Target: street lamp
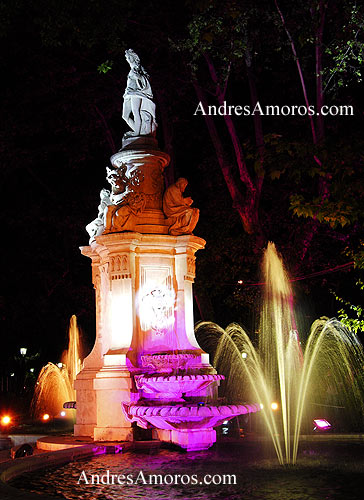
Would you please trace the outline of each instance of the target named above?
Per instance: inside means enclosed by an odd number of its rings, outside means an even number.
[[[27,352],[27,348],[25,347],[21,347],[20,350],[20,354],[23,356],[25,356]]]

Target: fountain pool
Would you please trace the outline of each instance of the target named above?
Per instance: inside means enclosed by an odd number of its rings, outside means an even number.
[[[101,500],[174,499],[214,500],[263,499],[268,500],[288,498],[292,500],[312,500],[333,499],[358,500],[362,494],[362,477],[364,470],[364,442],[348,443],[326,440],[322,442],[303,442],[298,465],[292,468],[278,467],[272,447],[268,448],[261,442],[245,440],[240,445],[232,443],[217,443],[214,448],[205,451],[185,453],[178,451],[163,449],[147,449],[130,451],[120,455],[99,455],[90,460],[74,462],[60,468],[24,475],[12,481],[11,486],[49,495],[61,495],[68,499]],[[111,484],[112,474],[129,476],[134,480],[134,484]],[[92,484],[92,473],[96,483],[99,476],[99,484]]]

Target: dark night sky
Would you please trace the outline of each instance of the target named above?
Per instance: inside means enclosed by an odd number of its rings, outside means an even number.
[[[205,238],[208,244],[201,262],[201,275],[196,278],[215,294],[215,319],[225,325],[229,318],[249,321],[236,311],[242,306],[254,312],[255,291],[247,290],[243,299],[230,283],[242,272],[247,281],[256,282],[259,278],[258,265],[260,255],[252,253],[249,237],[244,232],[225,186],[203,118],[193,116],[198,100],[191,84],[184,56],[172,48],[170,38],[176,41],[184,34],[191,11],[189,2],[173,2],[167,6],[160,2],[142,8],[144,17],[139,16],[138,2],[109,2],[121,10],[116,23],[110,6],[102,11],[104,16],[98,20],[96,7],[103,2],[75,2],[75,8],[69,12],[58,2],[35,0],[31,6],[24,2],[5,2],[2,16],[1,101],[1,183],[3,204],[3,281],[1,297],[1,314],[3,346],[1,356],[4,362],[24,343],[34,352],[41,350],[42,358],[56,360],[64,346],[70,315],[76,314],[90,345],[94,334],[94,302],[90,262],[80,254],[79,246],[87,244],[88,236],[84,228],[96,215],[100,188],[106,187],[105,170],[109,158],[121,145],[121,136],[127,129],[121,118],[122,98],[128,67],[122,55],[125,48],[133,47],[150,73],[158,107],[158,136],[161,147],[173,151],[171,175],[188,177],[189,193],[201,209],[201,220],[194,233]],[[264,20],[259,37],[264,50],[256,58],[256,77],[261,101],[270,104],[302,103],[301,91],[295,67],[283,31],[279,31],[285,55],[269,46],[271,35]],[[288,208],[292,179],[283,176],[279,181],[267,180],[263,190],[261,218],[267,239],[277,241],[290,269],[295,269],[295,240],[304,221],[294,217]],[[330,274],[302,282],[297,293],[303,301],[303,316],[310,319],[313,314],[333,314],[336,306],[329,292],[330,287],[348,294],[359,273]],[[340,232],[343,241],[333,243],[332,234],[327,227],[320,228],[312,244],[312,255],[295,274],[301,276],[348,262],[351,258],[343,254],[347,234],[356,241],[361,235],[360,220],[349,230]],[[330,100],[337,103],[352,103],[355,107],[355,117],[337,117],[327,120],[327,141],[334,144],[338,137],[348,144],[361,134],[363,123],[362,85],[353,81]],[[280,117],[264,119],[265,133],[281,135],[293,141],[310,141],[309,123],[305,118]],[[237,65],[233,69],[228,96],[229,103],[237,105],[249,103],[249,87],[243,70]],[[247,154],[254,146],[252,119],[238,118],[236,122],[240,139]],[[101,75],[96,67],[107,59],[114,60],[112,71]],[[222,117],[216,117],[216,124],[224,142],[229,143]],[[312,72],[313,52],[304,52],[305,69]],[[332,2],[328,30],[338,20]],[[208,87],[206,68],[199,73],[200,82]],[[119,35],[119,41],[113,48],[110,39]],[[307,178],[301,187],[309,189],[311,180]],[[315,94],[310,82],[310,94]]]

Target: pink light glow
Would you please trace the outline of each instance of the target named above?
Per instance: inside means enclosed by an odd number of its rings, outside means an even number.
[[[327,420],[323,419],[314,419],[315,426],[321,430],[326,430],[332,427],[331,426],[331,425]]]
[[[174,290],[163,284],[153,284],[143,287],[139,294],[139,312],[143,330],[151,330],[160,335],[164,334],[166,330],[174,324],[175,319],[174,315],[175,305],[175,294]]]

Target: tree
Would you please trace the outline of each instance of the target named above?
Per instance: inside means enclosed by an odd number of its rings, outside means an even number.
[[[202,7],[202,11],[194,15],[188,26],[188,36],[183,40],[175,44],[176,49],[188,55],[191,78],[199,103],[216,155],[224,179],[232,200],[233,206],[239,215],[245,231],[255,239],[257,249],[264,244],[264,237],[259,219],[259,206],[264,177],[264,140],[262,122],[258,113],[253,118],[256,144],[260,159],[252,165],[247,164],[239,131],[231,114],[226,109],[226,100],[229,95],[229,88],[235,66],[244,67],[249,89],[251,104],[254,109],[258,101],[258,95],[253,66],[254,39],[255,35],[253,24],[256,20],[257,9],[246,11],[238,7],[234,0],[222,5],[218,2],[210,2],[207,8]],[[216,107],[222,110],[225,130],[221,131],[215,123],[215,118],[208,112],[209,104],[208,96],[212,97]],[[206,67],[199,71],[202,59]],[[224,132],[228,137],[230,148],[224,138]],[[201,84],[202,77],[206,81]]]
[[[78,245],[88,241],[83,227],[94,217],[108,156],[120,147],[123,125],[120,112],[127,70],[123,51],[131,46],[139,54],[151,75],[157,102],[160,146],[176,160],[167,174],[167,184],[180,175],[190,179],[188,188],[202,214],[196,232],[207,240],[207,248],[198,258],[196,288],[205,291],[205,316],[244,318],[255,306],[256,297],[236,281],[256,282],[259,252],[267,239],[273,239],[284,254],[294,277],[352,259],[342,252],[354,250],[360,245],[362,138],[356,133],[357,116],[346,121],[327,117],[324,124],[324,142],[314,143],[307,116],[275,117],[257,113],[250,117],[193,115],[199,101],[218,107],[227,104],[291,104],[304,103],[297,67],[282,21],[273,2],[218,2],[213,0],[141,3],[125,0],[64,2],[39,0],[30,4],[20,0],[3,4],[0,31],[6,49],[2,61],[2,107],[5,120],[1,123],[2,179],[5,231],[11,243],[4,250],[7,263],[18,253],[18,265],[4,269],[3,276],[12,286],[4,286],[4,323],[11,339],[31,333],[43,345],[55,327],[62,337],[65,321],[76,311],[92,326],[89,311],[94,309],[88,262],[79,256]],[[337,6],[331,2],[326,9],[322,43],[322,86],[326,103],[360,103],[361,89],[355,84],[355,65],[360,63],[360,8],[348,22],[351,2],[346,2],[344,16],[336,15]],[[321,11],[315,11],[314,23],[309,10],[320,2],[298,5],[278,0],[299,58],[310,104],[316,99],[315,46]],[[346,56],[345,44],[350,38],[352,45]],[[319,185],[328,187],[325,199]],[[22,315],[18,314],[18,300],[22,302]],[[356,137],[349,148],[347,137]],[[342,228],[343,216],[349,220]]]
[[[320,144],[319,152],[314,157],[319,166],[313,173],[312,178],[318,180],[319,192],[308,201],[303,194],[291,195],[291,208],[296,215],[311,218],[311,234],[318,229],[318,223],[327,223],[333,228],[343,227],[360,219],[363,205],[362,185],[362,176],[363,168],[360,150],[351,144],[348,146],[341,138],[334,144],[332,140],[325,140],[325,126],[323,113],[318,112],[316,118],[316,126],[310,116],[314,145]],[[343,18],[340,23],[333,26],[333,17],[340,15],[336,5],[322,0],[314,0],[308,4],[309,12],[314,21],[313,32],[307,40],[314,44],[315,55],[316,110],[322,110],[325,95],[337,96],[339,87],[346,85],[354,77],[359,83],[361,79],[360,67],[363,61],[364,42],[363,37],[364,13],[355,2],[346,2],[344,8],[340,13]],[[293,40],[288,30],[285,19],[276,0],[275,4],[290,41],[294,57],[300,70],[299,63]],[[330,29],[328,40],[324,45],[324,35],[325,21]],[[301,70],[300,76],[304,93],[306,93],[305,81]],[[348,189],[341,189],[344,184]]]

